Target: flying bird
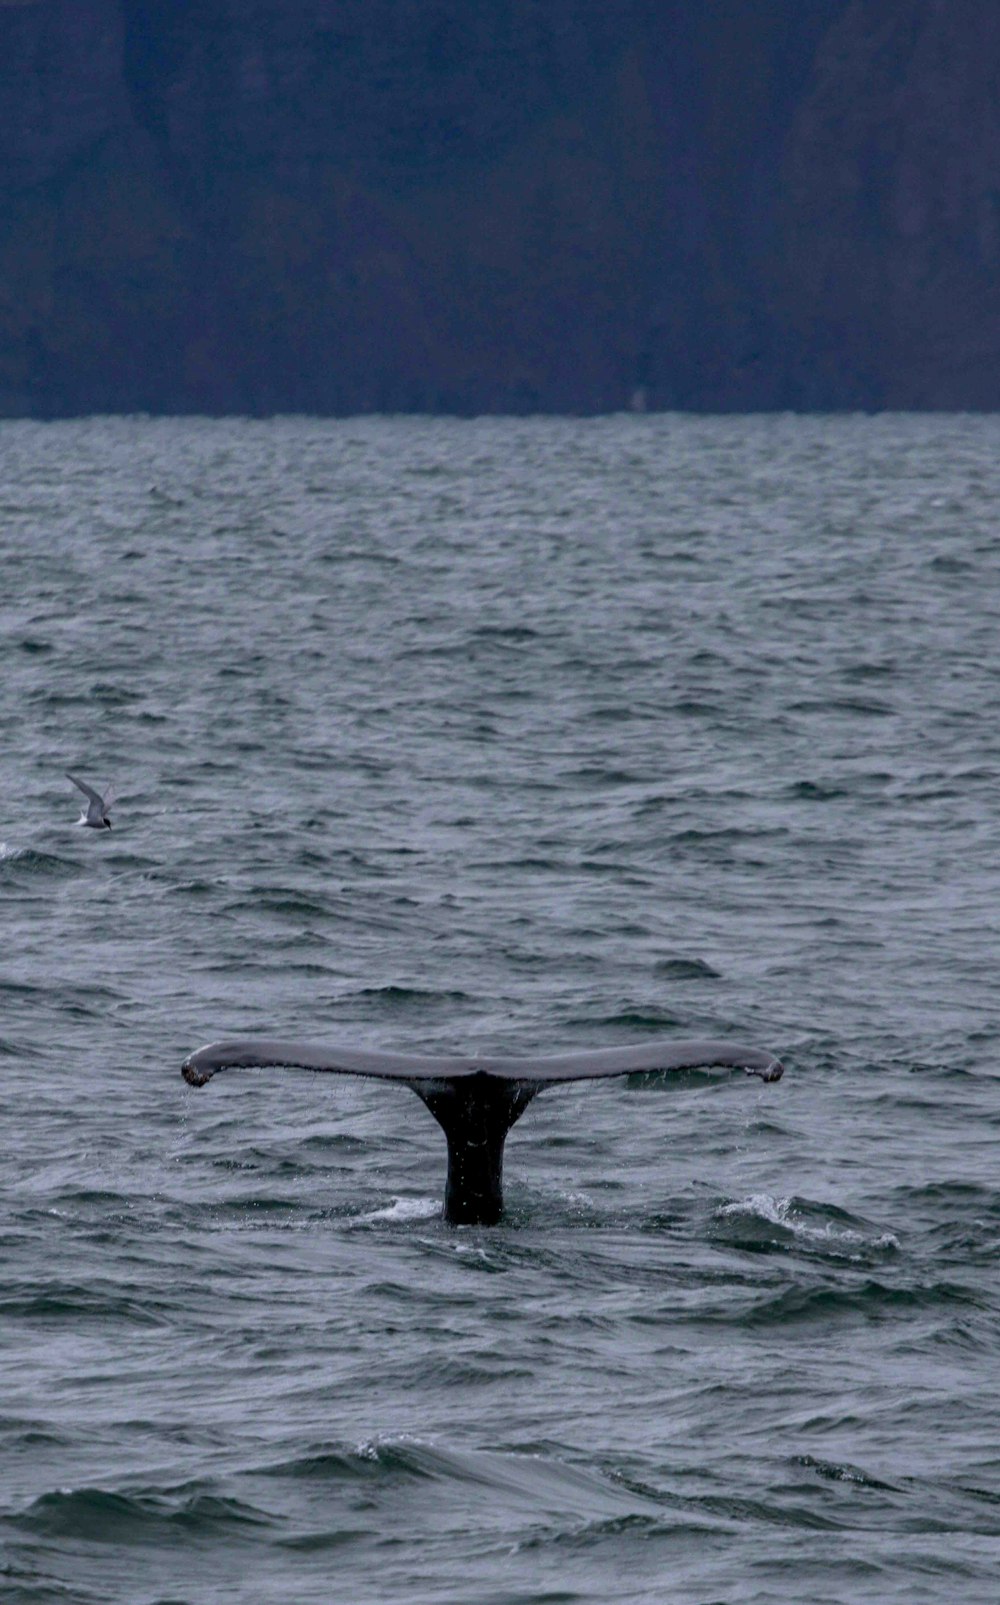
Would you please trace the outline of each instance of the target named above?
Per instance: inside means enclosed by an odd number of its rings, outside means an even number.
[[[88,798],[87,814],[79,822],[95,829],[112,828],[108,813],[112,800],[112,793],[110,789],[106,800],[87,784],[67,771],[66,777]]]

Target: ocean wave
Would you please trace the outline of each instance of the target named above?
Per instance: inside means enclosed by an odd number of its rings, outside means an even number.
[[[40,1059],[47,1056],[47,1049],[40,1045],[27,1042],[23,1039],[18,1039],[6,1036],[0,1036],[0,1056],[13,1059]],[[0,985],[0,994],[5,990]]]
[[[718,1206],[715,1215],[716,1224],[723,1229],[716,1234],[739,1248],[765,1250],[795,1246],[814,1250],[824,1255],[854,1260],[891,1254],[900,1248],[895,1233],[873,1227],[835,1206],[814,1204],[806,1200],[760,1193]]]
[[[310,892],[295,888],[263,888],[250,890],[243,895],[230,901],[224,908],[224,913],[250,912],[254,914],[266,913],[297,918],[314,916],[327,918],[331,911],[330,899],[322,893]]]
[[[455,1491],[487,1488],[505,1505],[561,1516],[573,1509],[583,1518],[604,1519],[656,1512],[655,1496],[637,1491],[625,1481],[592,1464],[580,1465],[551,1452],[497,1448],[459,1447],[418,1435],[398,1434],[365,1439],[352,1448],[324,1445],[261,1469],[260,1475],[383,1484],[444,1484]]]
[[[66,878],[80,873],[83,867],[78,860],[28,847],[20,847],[11,843],[0,843],[0,876],[6,865],[22,874],[48,878]]]
[[[430,989],[389,983],[388,985],[359,987],[349,994],[350,998],[375,1000],[379,1004],[394,1008],[421,1007],[428,1004],[446,1004],[467,1003],[472,1001],[464,991],[457,989]]]
[[[894,1284],[870,1278],[862,1282],[847,1284],[791,1285],[776,1295],[770,1294],[740,1316],[741,1321],[754,1327],[816,1321],[826,1323],[851,1315],[867,1321],[884,1319],[895,1321],[915,1312],[953,1313],[956,1308],[978,1310],[986,1307],[983,1298],[969,1286],[940,1280],[925,1284]]]
[[[183,1529],[192,1536],[209,1538],[234,1529],[267,1526],[271,1519],[267,1513],[239,1499],[218,1494],[209,1485],[193,1483],[171,1490],[141,1489],[119,1492],[99,1487],[63,1488],[44,1493],[8,1522],[17,1529],[57,1540],[80,1540],[101,1544],[142,1544],[163,1542],[168,1532]]]
[[[809,1454],[794,1456],[792,1461],[793,1465],[804,1469],[827,1481],[843,1482],[866,1488],[890,1492],[899,1492],[898,1488],[894,1485],[877,1478],[854,1465],[821,1459]]]
[[[674,1030],[683,1023],[682,1018],[670,1010],[659,1008],[624,1007],[617,1011],[587,1022],[590,1027],[611,1028],[618,1028],[635,1032],[648,1033]]]
[[[32,1286],[0,1286],[0,1314],[7,1318],[20,1317],[34,1321],[79,1323],[83,1321],[157,1327],[168,1325],[170,1321],[170,1306],[166,1299],[147,1299],[134,1296],[117,1284],[101,1286],[51,1282]]]
[[[0,1558],[0,1585],[5,1605],[64,1605],[108,1605],[107,1587],[92,1588],[82,1584],[78,1577],[71,1583],[65,1584],[44,1573],[34,1564],[25,1566]],[[161,1605],[177,1605],[177,1602],[163,1601]]]
[[[665,978],[679,980],[721,979],[721,972],[706,961],[698,958],[678,958],[659,960],[653,967],[654,973]]]

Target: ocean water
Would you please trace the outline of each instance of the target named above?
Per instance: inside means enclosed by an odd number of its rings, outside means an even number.
[[[695,418],[0,423],[0,1591],[6,1605],[196,1605],[402,1601],[486,1605],[994,1601],[1000,1589],[1000,1017],[994,985],[1000,933],[1000,418]],[[440,1220],[444,1138],[408,1089],[289,1071],[231,1073],[196,1092],[179,1075],[184,1054],[215,1036],[257,1032],[412,1051],[550,1053],[664,1036],[733,1035],[781,1054],[783,1082],[685,1074],[546,1090],[507,1141],[505,1218],[497,1228],[451,1228]],[[66,769],[116,790],[111,832],[86,831]]]

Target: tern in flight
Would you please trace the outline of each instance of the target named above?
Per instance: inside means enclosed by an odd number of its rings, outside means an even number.
[[[67,771],[66,776],[88,799],[87,814],[79,822],[95,829],[112,828],[108,813],[112,800],[112,793],[110,789],[106,800],[87,784]]]

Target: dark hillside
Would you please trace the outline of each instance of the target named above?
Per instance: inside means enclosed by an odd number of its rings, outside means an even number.
[[[1000,13],[976,0],[504,0],[471,6],[464,0],[0,0],[0,413],[45,415],[91,411],[607,410],[635,404],[692,408],[1000,406],[1000,322]]]

